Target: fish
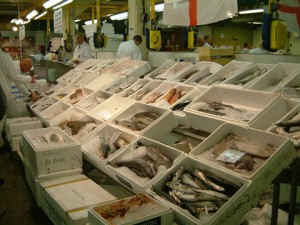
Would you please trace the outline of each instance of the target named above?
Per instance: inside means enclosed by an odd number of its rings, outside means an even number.
[[[183,111],[183,109],[193,101],[190,100],[189,100],[179,103],[172,107],[172,110],[177,111]]]
[[[223,81],[227,79],[236,73],[239,69],[234,69],[234,70],[226,72],[221,78],[222,82]]]
[[[51,134],[50,135],[50,142],[60,143],[64,143],[65,141],[59,134],[53,133]]]
[[[177,182],[175,183],[171,182],[167,182],[166,185],[170,188],[174,190],[177,190],[185,193],[194,194],[196,193],[195,190],[194,190],[191,188],[183,184],[181,184]]]
[[[164,98],[168,103],[175,94],[176,92],[176,89],[175,88],[171,88],[168,92],[163,98]]]
[[[170,168],[172,166],[173,162],[173,161],[169,156],[165,154],[161,151],[156,148],[147,146],[149,147],[146,148],[147,156],[147,157],[151,159],[153,161],[159,165],[165,165],[166,168]]]
[[[135,99],[138,101],[140,101],[149,91],[150,90],[146,90],[142,91],[137,95]]]
[[[215,191],[211,190],[195,189],[194,190],[198,193],[203,194],[203,196],[208,195],[214,197],[216,199],[224,200],[228,200],[230,197],[222,193]],[[209,200],[208,198],[207,200]]]
[[[209,194],[201,193],[200,194],[196,193],[195,194],[191,193],[185,193],[180,191],[176,191],[175,193],[178,198],[185,201],[192,201],[190,202],[197,201],[208,201],[219,200],[214,196]]]
[[[254,72],[247,75],[243,78],[239,80],[236,82],[234,83],[237,85],[239,84],[243,85],[252,80],[260,75],[260,71],[254,71]]]
[[[224,104],[220,102],[212,101],[214,102],[209,102],[208,104],[212,109],[217,110],[228,108],[233,109],[239,112],[242,112],[242,110],[234,107],[230,105],[226,104]]]
[[[149,125],[154,121],[160,116],[160,114],[153,112],[141,112],[136,114],[132,117],[132,121],[135,122],[141,123],[148,126]]]
[[[290,119],[286,121],[282,121],[276,124],[277,126],[284,127],[300,126],[300,113],[298,113]]]
[[[201,70],[196,70],[194,71],[193,71],[187,74],[181,79],[180,78],[179,82],[183,82],[191,77],[195,74]]]
[[[74,135],[78,134],[79,131],[84,128],[87,124],[92,123],[94,122],[92,121],[68,121],[66,125],[67,127],[71,129],[72,135]]]
[[[153,189],[155,193],[156,193],[160,196],[164,198],[172,203],[176,205],[177,203],[174,199],[173,197],[172,197],[168,194],[163,191],[161,191],[157,189],[156,190],[154,186],[152,186]]]
[[[124,120],[120,121],[115,120],[115,124],[117,125],[133,131],[140,131],[140,130],[133,122]]]
[[[54,91],[51,91],[43,93],[46,95],[50,95],[54,93]]]
[[[56,97],[60,99],[61,99],[67,95],[68,94],[63,93],[62,94],[58,94]]]
[[[176,204],[180,205],[181,203],[181,201],[175,193],[177,191],[173,190],[168,192],[170,193],[169,194]]]
[[[198,111],[211,114],[221,116],[227,115],[226,114],[221,112],[207,109],[198,109]]]
[[[204,74],[200,76],[195,80],[194,81],[194,82],[199,83],[200,82],[209,76],[213,74],[211,73],[206,73],[208,74]]]
[[[224,187],[220,186],[216,184],[206,177],[204,173],[198,169],[194,169],[193,171],[192,169],[192,174],[201,180],[207,185],[215,190],[220,191],[225,191]]]
[[[157,99],[161,96],[162,96],[162,93],[153,93],[149,95],[150,96],[145,97],[144,102],[148,104],[151,103],[155,103]]]
[[[34,138],[37,142],[41,143],[46,144],[44,143],[48,144],[49,142],[49,140],[44,136],[37,136]]]
[[[245,152],[249,154],[250,155],[259,156],[257,157],[267,158],[274,154],[275,150],[274,146],[270,144],[267,144],[252,140],[248,139],[242,139],[235,141],[234,140],[235,147],[236,145],[237,150]]]
[[[170,105],[174,104],[176,101],[182,97],[181,92],[181,91],[176,90],[175,94],[172,96],[168,102],[170,103]]]
[[[138,176],[143,177],[147,177],[151,179],[155,176],[156,176],[156,172],[155,171],[145,160],[138,158],[135,159],[131,161],[130,160],[126,161],[120,161],[116,162],[116,166],[121,167],[121,166],[125,166],[127,167],[137,174]]]
[[[176,171],[174,176],[173,177],[171,182],[174,183],[176,183],[181,177],[184,171],[185,170],[183,166],[180,166]]]
[[[182,183],[183,183],[193,188],[197,189],[201,188],[200,189],[202,188],[200,187],[195,183],[193,179],[189,173],[184,173],[181,177],[181,179]]]

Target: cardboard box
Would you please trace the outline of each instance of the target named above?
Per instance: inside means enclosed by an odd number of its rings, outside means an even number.
[[[189,156],[182,160],[170,170],[166,173],[150,187],[146,192],[164,204],[168,205],[174,212],[175,222],[179,224],[196,225],[204,224],[208,225],[237,224],[243,215],[245,213],[251,209],[259,200],[259,194],[253,187],[252,182],[245,179],[230,173],[226,171]],[[235,184],[239,189],[228,199],[224,205],[219,208],[211,217],[206,220],[197,218],[193,216],[186,210],[177,205],[170,202],[164,198],[158,195],[155,191],[156,190],[162,191],[164,187],[166,180],[171,175],[169,174],[174,174],[180,166],[183,166],[186,170],[191,171],[194,169],[198,169],[204,172],[221,178],[228,182]]]
[[[37,117],[19,117],[17,118],[10,118],[6,119],[5,125],[5,129],[8,136],[13,137],[11,136],[21,135],[21,133],[25,130],[30,130],[35,129],[42,128],[42,124],[39,118]]]
[[[41,186],[43,190],[42,193],[43,198],[42,201],[42,208],[46,214],[55,225],[59,225],[63,224],[68,225],[86,225],[88,222],[88,208],[92,207],[98,204],[111,201],[117,199],[91,180],[83,175],[77,175],[71,178],[63,178],[47,182],[42,182]]]
[[[81,153],[80,144],[73,139],[60,129],[56,127],[51,127],[47,128],[24,131],[22,134],[22,141],[25,154],[25,158],[28,162],[31,167],[37,175],[36,178],[41,178],[46,175],[67,170],[71,170],[78,169],[82,167],[82,157]],[[57,134],[63,141],[51,141],[51,134]]]
[[[133,204],[128,204],[129,208],[126,209],[126,214],[122,218],[119,224],[125,225],[134,224],[146,224],[169,225],[173,225],[173,212],[169,207],[165,205],[148,195],[142,195],[152,202],[143,204],[138,206]],[[123,203],[124,201],[129,203],[133,201],[132,199],[138,198],[139,195],[131,197],[120,200],[118,200],[108,203],[106,203],[90,208],[88,212],[89,222],[90,225],[105,225],[112,224],[114,220],[109,221],[102,217],[97,211],[102,209],[106,209],[120,207],[120,203],[126,207]],[[133,217],[133,213],[137,214]]]
[[[111,177],[123,185],[123,186],[136,193],[144,192],[148,188],[155,182],[161,178],[163,174],[164,174],[173,167],[178,164],[185,155],[184,153],[176,149],[170,147],[161,143],[154,141],[144,137],[140,137],[138,140],[130,145],[123,151],[115,157],[108,162],[107,168]],[[152,178],[144,177],[140,177],[127,167],[124,166],[120,167],[116,166],[116,163],[122,160],[135,160],[143,155],[140,150],[136,150],[141,144],[147,146],[156,148],[165,154],[173,159],[173,162],[170,168],[166,168],[165,166],[161,166],[157,168],[156,175]],[[129,159],[132,155],[134,159]]]

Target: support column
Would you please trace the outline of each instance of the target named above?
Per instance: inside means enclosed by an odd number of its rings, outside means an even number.
[[[140,49],[142,54],[143,60],[147,60],[148,58],[148,50],[146,47],[146,38],[144,34],[143,36],[143,23],[141,20],[141,15],[143,11],[143,2],[144,0],[128,0],[128,15],[129,27],[128,25],[129,31],[128,29],[129,36],[129,40],[133,38],[136,35],[141,35],[143,40],[143,41],[139,46]],[[150,10],[150,2],[149,0],[145,0],[145,8],[145,12],[149,14]],[[148,22],[145,24],[145,28],[147,28],[149,23]]]
[[[68,5],[64,7],[63,8],[63,18],[64,22],[62,27],[63,37],[63,41],[66,40],[67,40],[67,35],[66,31],[69,32],[72,37],[73,41],[73,52],[75,48],[75,23],[74,8],[69,5]],[[66,57],[70,59],[71,57],[72,59],[72,53],[66,53]]]

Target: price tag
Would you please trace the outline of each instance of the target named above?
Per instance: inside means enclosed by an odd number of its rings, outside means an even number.
[[[241,159],[241,158],[247,153],[243,152],[240,151],[227,149],[219,155],[216,159],[216,160],[225,162],[230,163],[235,163]]]

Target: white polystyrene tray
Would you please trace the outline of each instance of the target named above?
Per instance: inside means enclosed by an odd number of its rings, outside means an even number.
[[[129,97],[134,94],[136,93],[148,84],[151,80],[149,79],[140,79],[138,80],[131,86],[125,90],[118,94],[118,96],[125,97]]]
[[[90,74],[82,79],[75,84],[81,87],[84,87],[85,86],[94,80],[98,78],[101,74],[97,72],[91,72]]]
[[[277,87],[273,92],[282,93],[282,89],[290,88],[294,89],[300,87],[300,70],[294,74],[291,78],[292,79],[288,79],[285,83],[283,83],[281,87]],[[283,93],[283,96],[290,99],[299,101],[300,99],[297,95],[288,95]]]
[[[105,89],[105,91],[110,93],[113,94],[117,94],[127,89],[128,88],[136,82],[138,78],[134,77],[129,77],[125,76],[127,77],[121,77],[119,78]]]
[[[183,110],[186,112],[193,113],[203,115],[225,121],[247,126],[252,126],[254,122],[259,123],[258,117],[262,122],[265,117],[270,116],[263,113],[280,98],[279,94],[263,92],[255,91],[251,90],[241,89],[226,87],[218,85],[210,88],[196,99]],[[248,121],[244,121],[236,117],[230,117],[226,115],[224,116],[214,115],[209,113],[201,112],[192,107],[198,106],[196,104],[200,102],[210,102],[212,101],[221,102],[225,104],[231,105],[235,107],[247,110],[250,114],[249,115]]]
[[[149,188],[146,192],[163,203],[167,205],[172,208],[174,212],[175,222],[180,224],[193,225],[198,225],[203,224],[208,225],[233,224],[237,224],[244,214],[251,209],[253,205],[256,205],[259,200],[259,193],[255,191],[254,187],[251,182],[247,180],[223,170],[222,170],[204,162],[196,159],[192,157],[188,156],[166,173]],[[196,218],[179,206],[172,203],[156,194],[153,189],[162,191],[166,181],[172,172],[173,175],[181,165],[189,171],[195,168],[197,168],[208,173],[215,175],[240,187],[238,191],[211,217],[206,221]]]
[[[92,93],[93,91],[89,89],[85,88],[77,87],[79,88],[77,88],[73,91],[68,94],[68,95],[61,99],[61,101],[62,101],[68,104],[73,105],[74,105],[70,98],[71,95],[76,93],[74,92],[77,90],[82,90],[82,97],[81,95],[80,100],[75,103],[75,104],[82,100]]]
[[[231,173],[251,180],[256,183],[257,183],[258,187],[262,189],[265,188],[272,183],[273,179],[285,168],[291,163],[296,156],[296,152],[293,143],[287,138],[282,136],[259,130],[251,128],[226,123],[221,126],[212,134],[207,138],[196,148],[190,154],[206,161],[212,165],[218,167]],[[240,173],[234,170],[228,169],[230,168],[225,168],[223,164],[215,160],[213,155],[207,151],[230,134],[233,134],[240,137],[244,137],[257,142],[273,145],[275,151],[272,155],[263,162],[259,164],[254,164],[253,170],[248,172]]]
[[[258,70],[263,71],[261,70],[267,69],[267,71],[259,76],[244,84],[239,87],[246,88],[246,89],[253,84],[262,76],[263,76],[276,65],[272,64],[267,64],[257,63],[249,67],[240,73],[236,74],[236,75],[229,78],[222,83],[224,84],[233,85],[237,86],[236,83],[244,78],[248,75]]]
[[[98,120],[106,121],[110,120],[120,113],[128,108],[133,104],[135,103],[135,101],[131,99],[119,97],[115,95],[100,104],[96,107],[90,112],[90,115],[93,115],[94,117],[100,119]]]
[[[72,84],[70,84],[66,86],[61,89],[57,92],[52,94],[51,96],[59,100],[63,99],[62,98],[75,91],[76,87],[77,88],[79,87]]]
[[[65,87],[66,87],[66,84],[58,83],[58,84],[49,89],[45,92],[43,94],[44,96],[48,96],[48,97],[52,96],[56,93],[61,90]]]
[[[140,77],[147,73],[151,68],[150,64],[146,61],[135,61],[127,67],[120,72],[121,76],[139,77]]]
[[[105,90],[109,85],[120,77],[118,74],[106,74],[107,73],[100,75],[100,76],[93,80],[91,80],[91,82],[84,86],[87,88],[93,90]]]
[[[54,104],[42,112],[38,114],[44,121],[47,125],[49,125],[49,121],[51,120],[58,115],[62,113],[71,107],[70,105],[64,103],[59,101],[59,102],[54,103]]]
[[[160,97],[158,97],[156,101],[158,101],[158,99],[163,95],[167,93],[168,93],[169,90],[177,86],[177,84],[173,82],[167,81],[163,82],[162,83],[160,86],[156,87],[150,92],[142,98],[141,102],[142,102],[146,104],[154,104],[152,103],[146,103],[148,96],[150,96],[155,93],[157,93],[161,95]]]
[[[142,93],[146,91],[147,91],[147,94],[144,95],[144,97],[154,90],[155,89],[159,87],[164,82],[157,80],[153,80],[151,81],[144,86],[144,87],[140,89],[135,93],[130,96],[129,97],[129,98],[140,101],[143,99],[141,98],[142,99],[138,99],[138,96]]]
[[[91,94],[74,105],[81,108],[87,111],[91,111],[92,110],[100,104],[112,96],[112,94],[107,92],[98,90],[99,91],[95,91]],[[96,99],[97,97],[98,99],[98,100]]]
[[[42,124],[39,118],[37,117],[19,117],[17,118],[10,118],[6,119],[5,124],[5,128],[7,135],[9,135],[11,137],[16,135],[20,135],[24,130],[30,130],[40,128],[42,128]]]
[[[159,72],[163,72],[167,70],[177,63],[178,62],[172,61],[174,60],[171,60],[167,61],[157,68],[145,76],[147,78],[153,78],[155,77],[151,77],[153,76]]]
[[[159,141],[161,137],[172,131],[172,129],[177,127],[181,125],[187,128],[191,128],[190,127],[198,129],[212,134],[215,130],[223,124],[223,122],[221,121],[210,118],[203,116],[191,114],[188,114],[184,117],[183,118],[172,113],[168,116],[163,118],[157,123],[155,124],[145,132],[142,135],[146,137],[153,140]]]
[[[61,123],[63,123],[67,121],[77,121],[79,120],[86,115],[86,112],[82,110],[79,108],[74,107],[70,107],[70,108],[61,113],[53,118],[49,120],[49,126],[57,126]]]
[[[41,102],[40,104],[36,105],[37,106],[31,109],[37,114],[41,114],[40,113],[48,108],[58,101],[57,99],[51,97],[46,100]]]
[[[231,61],[222,68],[217,72],[210,76],[206,79],[199,83],[199,84],[204,85],[209,85],[207,86],[214,85],[215,85],[214,82],[218,81],[223,82],[222,78],[225,74],[229,72],[233,72],[233,75],[232,73],[231,77],[239,73],[244,70],[251,65],[252,65],[252,62],[245,62],[235,61]],[[230,77],[226,78],[229,79],[229,78]]]
[[[106,163],[107,165],[108,160],[112,159],[121,152],[131,143],[137,138],[137,135],[132,134],[118,128],[118,127],[111,125],[107,124],[99,129],[90,137],[83,142],[81,146],[82,151],[84,158],[88,161],[98,169],[103,172],[108,173]],[[128,145],[119,149],[115,152],[114,153],[109,155],[106,159],[102,159],[98,154],[100,150],[100,141],[99,137],[104,136],[108,138],[108,140],[116,133],[120,133],[120,137],[128,141]]]
[[[126,120],[130,120],[130,118],[136,114],[142,112],[152,112],[160,114],[162,116],[160,116],[154,121],[149,125],[147,127],[140,131],[133,131],[129,129],[125,128],[122,127],[117,125],[120,129],[125,130],[128,132],[136,134],[141,134],[144,132],[155,123],[159,122],[159,120],[165,116],[166,116],[171,113],[165,109],[160,108],[153,106],[137,102],[136,102],[124,111],[123,112],[119,114],[110,121],[111,123],[115,124],[116,121]]]
[[[74,70],[71,70],[66,73],[57,79],[58,84],[59,83],[63,83],[67,84],[74,83],[76,79],[77,79],[83,75],[84,73],[84,71],[76,70],[72,69]]]
[[[170,169],[180,162],[181,159],[185,157],[184,153],[178,150],[145,137],[140,137],[137,141],[131,144],[123,151],[115,157],[108,162],[107,168],[109,175],[117,181],[121,183],[122,185],[135,193],[144,192],[148,188]],[[157,173],[152,179],[148,178],[142,178],[137,175],[132,171],[128,169],[126,174],[122,172],[116,167],[115,168],[115,163],[121,160],[129,154],[135,151],[135,150],[139,143],[148,146],[154,147],[158,149],[173,159],[173,163],[171,167]]]
[[[270,91],[274,91],[279,87],[280,87],[286,82],[290,79],[292,79],[296,72],[300,70],[300,64],[292,63],[279,63],[253,84],[248,88],[253,90]]]

